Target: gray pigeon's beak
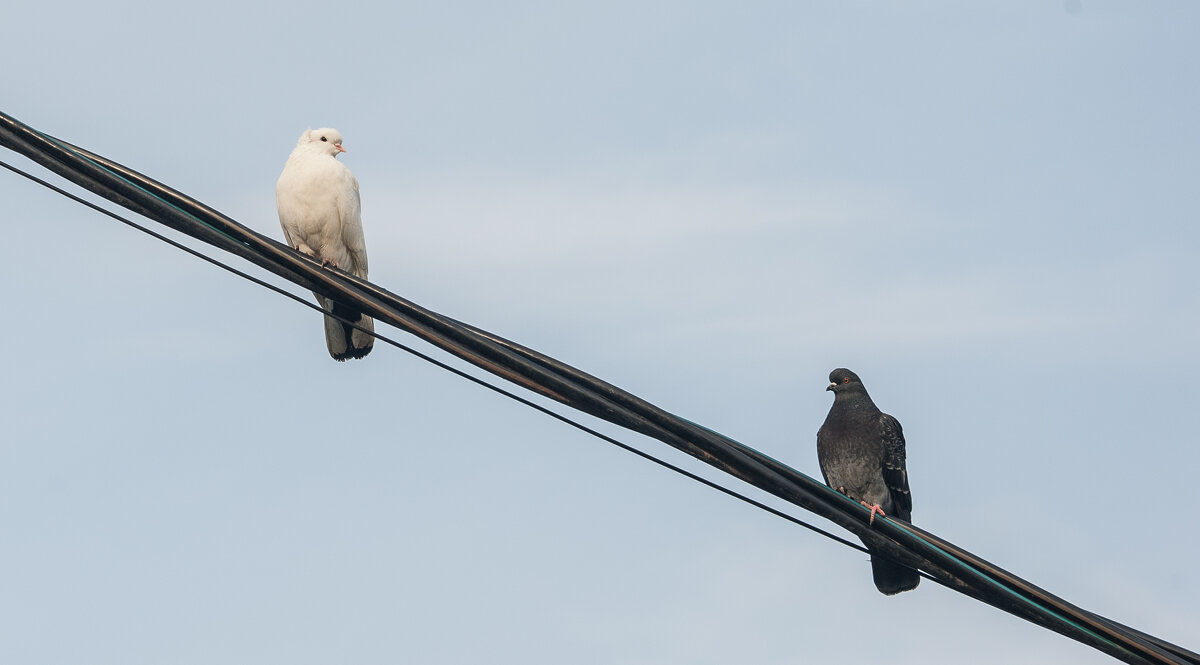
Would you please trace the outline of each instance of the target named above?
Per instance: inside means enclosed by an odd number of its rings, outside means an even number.
[[[345,153],[346,149],[340,144],[335,144],[335,148],[340,152]]]
[[[827,386],[826,390],[828,391],[832,391],[836,388],[837,384],[835,383],[831,383]]]

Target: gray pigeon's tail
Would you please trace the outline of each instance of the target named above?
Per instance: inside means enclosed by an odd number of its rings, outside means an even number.
[[[872,552],[871,559],[873,581],[880,592],[887,595],[892,595],[913,589],[918,585],[920,577],[917,571],[909,567],[894,562]]]

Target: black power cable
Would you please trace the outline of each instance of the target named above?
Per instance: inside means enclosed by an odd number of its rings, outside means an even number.
[[[99,156],[43,135],[0,113],[0,143],[26,155],[55,172],[119,204],[246,259],[300,285],[319,292],[412,333],[499,376],[568,405],[665,442],[780,497],[830,519],[860,536],[890,557],[925,570],[947,586],[1132,663],[1199,663],[1193,653],[1075,607],[976,557],[957,556],[952,545],[895,520],[884,519],[869,527],[864,508],[812,479],[756,451],[660,409],[605,382],[514,343],[433,313],[378,287],[345,274],[322,270],[316,263],[168,187]]]
[[[1100,633],[1016,593],[941,551],[937,547],[898,528],[890,534],[886,519],[873,531],[854,521],[862,518],[858,505],[837,507],[833,501],[847,501],[838,495],[831,501],[824,486],[760,454],[657,409],[618,389],[574,370],[566,373],[546,372],[548,364],[523,362],[521,358],[539,360],[532,352],[513,354],[511,342],[501,346],[492,338],[464,328],[368,284],[380,293],[373,299],[348,286],[355,280],[335,280],[296,260],[296,255],[280,254],[278,243],[265,239],[183,195],[94,155],[88,160],[71,147],[31,131],[18,140],[18,147],[37,146],[33,158],[105,197],[245,257],[303,285],[315,282],[317,290],[337,290],[340,298],[373,315],[422,336],[486,369],[581,409],[661,439],[776,494],[833,519],[877,545],[892,546],[898,555],[912,557],[915,550],[925,556],[916,556],[919,565],[938,573],[964,592],[1132,662],[1148,662],[1126,649],[1123,640],[1137,651],[1160,651],[1100,624]],[[943,570],[946,564],[966,581]],[[882,531],[894,539],[891,543],[878,533]],[[126,170],[125,177],[117,176],[114,171]],[[817,486],[815,496],[806,484]],[[899,548],[896,541],[909,541]]]

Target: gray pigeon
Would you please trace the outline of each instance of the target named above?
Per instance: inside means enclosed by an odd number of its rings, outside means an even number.
[[[871,508],[871,525],[876,514],[910,521],[912,504],[905,464],[905,441],[900,423],[892,416],[881,412],[872,401],[859,377],[849,369],[839,368],[831,372],[829,390],[834,392],[834,401],[825,421],[817,433],[817,450],[820,467],[827,485]],[[890,595],[913,589],[918,585],[920,579],[916,570],[884,558],[872,551],[871,560],[874,583],[880,592]]]
[[[344,151],[342,135],[332,127],[304,131],[288,159],[276,185],[277,211],[285,237],[290,246],[322,263],[347,271],[362,279],[368,279],[368,266],[362,224],[358,182],[348,168],[336,159]],[[353,328],[329,316],[325,316],[325,334],[329,353],[337,361],[362,358],[371,351],[374,339],[371,334]],[[347,306],[315,293],[318,302],[326,311],[354,322],[368,331],[373,331],[372,319]]]

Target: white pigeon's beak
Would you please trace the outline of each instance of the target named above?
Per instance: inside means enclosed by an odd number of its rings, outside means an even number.
[[[346,153],[346,149],[339,143],[334,146],[338,152]]]

